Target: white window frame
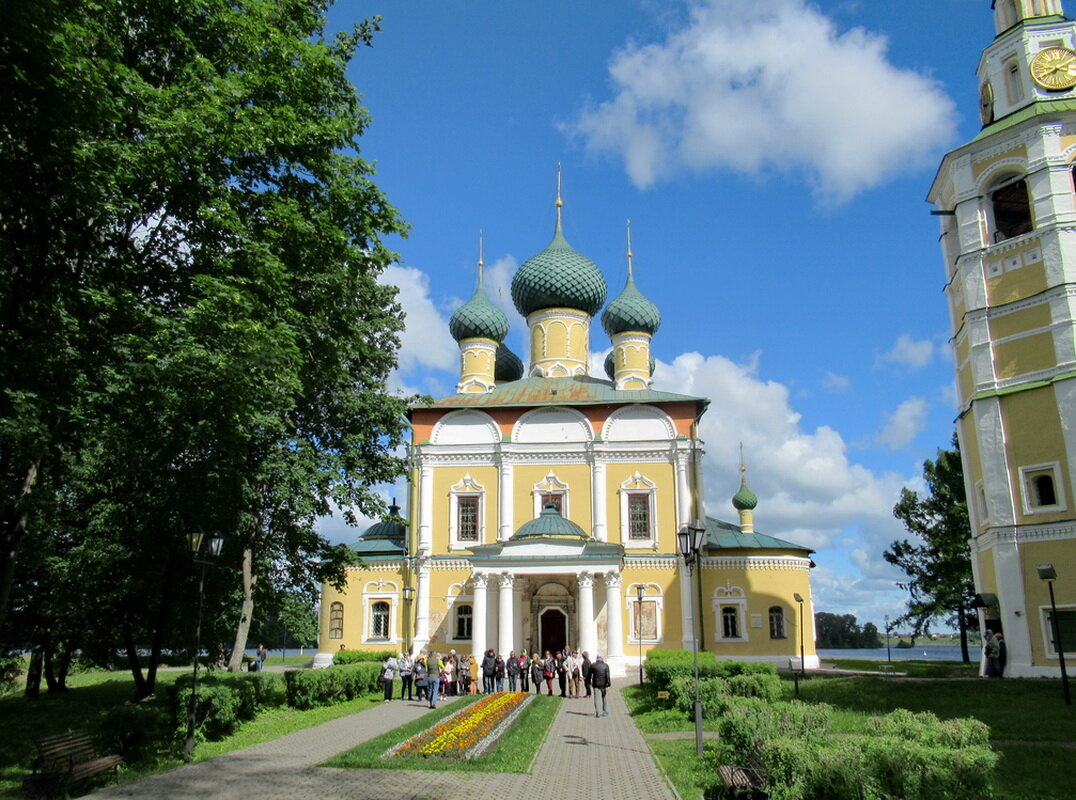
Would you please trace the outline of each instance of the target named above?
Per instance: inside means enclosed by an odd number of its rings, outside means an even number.
[[[363,643],[394,643],[400,641],[398,630],[399,613],[398,604],[398,598],[399,590],[395,583],[382,581],[370,581],[364,588],[362,596],[363,626]],[[378,602],[387,602],[389,607],[388,632],[387,638],[375,637],[373,627],[373,605]]]
[[[1045,658],[1058,659],[1058,654],[1053,645],[1053,632],[1049,617],[1053,607],[1047,605],[1039,606],[1040,612],[1041,628],[1044,646]],[[1076,642],[1071,643],[1063,642],[1063,644],[1069,644],[1069,649],[1064,654],[1067,659],[1076,656]],[[1076,611],[1076,604],[1062,604],[1057,606],[1057,611]]]
[[[329,607],[328,627],[330,640],[338,639],[343,640],[344,623],[346,615],[346,609],[343,603],[339,601],[334,601]],[[334,610],[339,605],[339,613],[340,625],[338,629],[333,627],[333,616]],[[338,630],[338,635],[333,634]]]
[[[641,474],[637,472],[619,486],[621,544],[626,548],[644,548],[657,549],[657,511],[656,494],[657,484]],[[650,536],[646,539],[630,539],[629,495],[647,495],[649,499],[650,529]]]
[[[768,607],[765,617],[767,624],[770,640],[786,640],[789,638],[788,631],[788,615],[785,607],[779,604]],[[773,612],[775,609],[780,612],[781,636],[774,636],[773,627]]]
[[[1021,499],[1023,510],[1026,515],[1067,511],[1067,504],[1061,477],[1060,463],[1057,461],[1019,467]],[[1031,480],[1036,474],[1050,472],[1053,481],[1056,504],[1050,505],[1032,505],[1034,492],[1030,484]]]
[[[474,480],[469,473],[449,489],[449,550],[462,550],[486,543],[486,527],[485,522],[486,514],[485,489]],[[478,537],[476,541],[459,539],[459,496],[478,497]]]
[[[747,599],[746,594],[742,588],[728,584],[723,587],[717,587],[712,596],[712,610],[714,618],[713,635],[715,643],[740,642],[748,642],[747,623]],[[722,615],[722,609],[730,606],[735,608],[737,613],[737,626],[741,635],[737,637],[725,637]]]
[[[449,626],[446,632],[446,640],[452,642],[472,642],[476,623],[473,594],[463,593],[472,589],[472,584],[468,581],[465,585],[457,583],[452,584],[445,599],[446,611],[446,617]],[[460,605],[467,605],[471,607],[472,613],[472,637],[465,639],[456,638],[456,625],[457,613],[456,608]]]
[[[534,518],[538,518],[543,510],[542,495],[559,495],[561,499],[561,516],[565,519],[570,519],[569,496],[569,485],[559,480],[552,470],[540,481],[533,486],[532,491]]]
[[[663,624],[664,614],[664,596],[660,587],[655,584],[642,584],[646,592],[643,598],[643,603],[654,602],[655,606],[656,637],[637,637],[637,628],[635,615],[638,607],[638,600],[636,592],[636,584],[631,584],[624,595],[630,629],[628,633],[628,644],[659,645],[664,643],[664,628]]]

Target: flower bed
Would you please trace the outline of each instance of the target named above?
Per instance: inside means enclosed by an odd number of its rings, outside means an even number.
[[[525,693],[496,693],[485,697],[466,708],[452,715],[437,725],[390,748],[384,755],[388,757],[403,755],[435,756],[460,759],[474,757],[484,752],[496,741],[511,722],[534,697]]]

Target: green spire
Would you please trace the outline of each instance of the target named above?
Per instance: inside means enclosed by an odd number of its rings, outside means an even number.
[[[478,277],[475,291],[471,299],[456,310],[450,319],[449,325],[451,334],[457,342],[472,338],[487,338],[501,343],[508,332],[508,321],[506,316],[486,295],[483,285],[482,235],[480,231],[478,270]]]
[[[602,315],[602,324],[607,334],[611,337],[623,332],[634,331],[644,332],[653,335],[661,325],[661,314],[657,306],[643,295],[636,286],[633,277],[632,252],[630,238],[630,219],[627,224],[628,250],[627,248],[628,271],[626,284],[622,292],[606,308]]]

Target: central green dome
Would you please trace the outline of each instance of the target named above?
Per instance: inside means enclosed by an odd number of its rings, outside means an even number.
[[[564,237],[558,220],[553,239],[545,250],[527,260],[515,273],[511,286],[512,299],[518,311],[525,317],[536,311],[549,308],[576,308],[594,317],[606,300],[607,287],[604,277],[595,263],[572,248]]]
[[[589,539],[590,537],[576,524],[562,517],[556,506],[548,503],[538,517],[522,525],[511,537],[514,540],[526,538],[544,537]]]

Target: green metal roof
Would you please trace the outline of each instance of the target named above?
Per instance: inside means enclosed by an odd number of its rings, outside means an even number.
[[[545,250],[530,258],[516,272],[511,283],[511,293],[515,306],[524,317],[538,310],[561,307],[581,310],[594,317],[606,300],[607,286],[601,271],[593,261],[574,250],[565,239],[558,221],[553,239]]]
[[[742,533],[740,527],[732,523],[719,520],[715,518],[707,517],[707,530],[705,547],[710,549],[790,549],[802,551],[806,554],[814,552],[811,548],[795,544],[781,539],[757,532],[749,534]]]
[[[1007,115],[984,127],[972,142],[980,141],[994,134],[1039,116],[1076,111],[1076,98],[1066,99],[1037,101]]]
[[[543,406],[559,405],[576,406],[637,403],[694,402],[704,409],[710,402],[705,398],[651,390],[616,390],[612,382],[588,376],[574,376],[562,378],[532,377],[508,383],[498,384],[492,392],[486,393],[458,394],[439,399],[427,405],[417,405],[412,408]]]
[[[512,535],[511,540],[517,540],[540,537],[547,538],[570,538],[586,540],[590,538],[579,526],[562,516],[556,506],[550,504],[545,506],[540,515],[536,518],[525,523]]]
[[[611,337],[617,334],[632,331],[639,331],[653,335],[661,325],[661,313],[657,306],[640,292],[634,283],[633,276],[629,273],[626,284],[621,293],[607,306],[602,315],[602,324],[607,334]]]
[[[371,556],[399,557],[405,555],[405,546],[403,540],[383,539],[370,540],[361,538],[349,547],[365,559]]]
[[[494,379],[497,383],[517,381],[523,377],[524,367],[520,358],[503,343],[498,346],[495,356],[495,368]]]

